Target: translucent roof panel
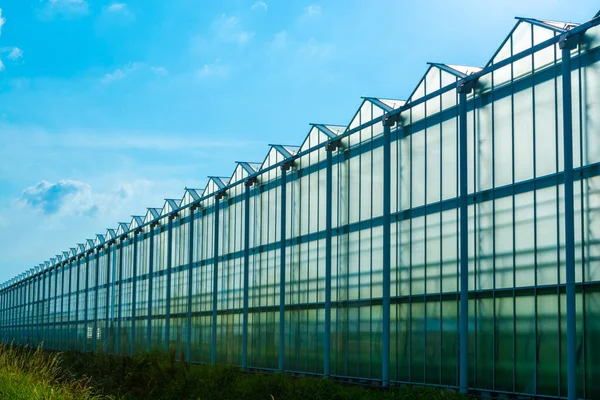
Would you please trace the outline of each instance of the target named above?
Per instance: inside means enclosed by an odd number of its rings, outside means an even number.
[[[384,113],[389,111],[386,106],[380,105],[382,104],[376,105],[371,101],[364,99],[361,105],[356,112],[353,117],[347,129],[354,129],[361,125],[366,123],[376,118],[381,117]]]
[[[578,24],[573,23],[527,18],[517,18],[518,20],[513,28],[489,61],[486,66],[492,65],[530,48],[556,35],[578,26]],[[544,35],[539,31],[546,31]]]
[[[143,217],[141,216],[132,216],[132,219],[130,224],[129,229],[132,230],[139,228],[142,224],[143,226]]]
[[[455,84],[459,80],[464,78],[469,75],[479,72],[481,68],[477,67],[440,63],[429,63],[429,66],[413,92],[409,98],[408,103],[413,102],[425,96],[435,92],[449,85]]]
[[[207,196],[214,193],[219,191],[225,188],[229,179],[228,177],[216,177],[212,176],[214,177],[209,177],[209,180],[204,190],[203,195],[203,196]]]
[[[181,201],[180,206],[184,206],[200,199],[200,195],[198,190],[194,189],[186,188],[186,189]]]
[[[322,124],[313,124],[313,125],[303,142],[300,148],[300,151],[305,151],[320,144],[328,141],[335,138],[338,135],[344,131],[345,127],[337,126],[329,126]]]
[[[163,210],[159,208],[148,208],[144,219],[144,223],[148,223],[159,218],[160,216],[160,212]]]
[[[177,209],[179,205],[180,201],[179,201],[172,199],[165,199],[165,202],[163,207],[161,211],[161,215],[165,215]]]
[[[120,222],[116,234],[117,232],[117,236],[120,236],[128,232],[129,231],[129,227],[127,223]]]
[[[115,238],[116,234],[115,230],[109,228],[106,233],[105,236],[105,241],[107,241]]]
[[[396,99],[387,99],[371,97],[365,97],[364,99],[368,101],[387,112],[389,112],[395,109],[402,107],[407,101]]]

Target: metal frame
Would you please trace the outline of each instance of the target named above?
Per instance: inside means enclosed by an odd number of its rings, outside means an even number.
[[[248,174],[238,181],[222,181],[218,178],[212,178],[218,189],[214,192],[207,192],[183,205],[168,199],[170,206],[158,217],[149,221],[137,221],[134,228],[123,228],[112,240],[104,244],[101,239],[89,244],[85,249],[80,246],[78,251],[44,264],[40,270],[29,274],[23,274],[0,288],[0,293],[4,314],[0,327],[3,332],[3,341],[12,338],[21,343],[29,340],[24,337],[29,333],[33,342],[44,341],[44,346],[50,346],[45,340],[52,339],[52,347],[58,348],[63,346],[63,330],[67,328],[67,338],[65,347],[69,348],[71,328],[74,333],[73,343],[78,347],[78,335],[83,334],[82,351],[97,350],[97,344],[99,291],[106,287],[106,301],[105,330],[111,331],[115,321],[114,310],[110,312],[110,296],[118,309],[116,317],[117,333],[115,340],[115,352],[120,353],[123,314],[122,305],[124,285],[133,284],[129,353],[134,353],[137,291],[137,282],[143,280],[148,281],[148,311],[146,333],[147,339],[146,348],[150,349],[152,345],[152,326],[154,301],[153,278],[166,276],[165,349],[169,349],[170,342],[170,327],[171,318],[187,318],[185,361],[195,362],[191,354],[192,318],[198,315],[212,315],[210,346],[210,363],[217,363],[217,324],[219,315],[240,314],[242,318],[241,353],[241,367],[254,368],[249,362],[249,352],[254,351],[249,345],[251,333],[248,328],[250,315],[257,312],[279,312],[279,351],[277,355],[277,370],[294,371],[286,363],[285,342],[300,330],[291,328],[294,321],[288,316],[288,312],[324,310],[323,340],[323,375],[327,377],[353,376],[346,372],[351,366],[346,358],[344,370],[339,367],[338,348],[332,349],[333,333],[337,339],[340,334],[350,335],[349,326],[340,327],[336,324],[333,332],[332,319],[332,311],[338,312],[368,307],[368,311],[360,317],[368,321],[370,331],[367,339],[359,337],[358,342],[365,339],[369,344],[368,358],[369,362],[368,372],[362,371],[355,378],[377,380],[385,388],[393,382],[404,382],[398,372],[398,363],[396,362],[396,376],[390,370],[391,364],[392,335],[398,335],[392,328],[392,318],[404,318],[404,315],[392,317],[391,308],[407,310],[408,318],[406,322],[412,335],[407,339],[409,359],[421,357],[423,361],[423,380],[427,379],[428,369],[426,348],[418,349],[417,337],[413,338],[413,327],[420,315],[412,310],[424,309],[422,329],[426,339],[429,329],[427,323],[431,321],[438,326],[440,333],[444,332],[442,302],[456,300],[458,321],[456,329],[459,353],[456,384],[446,386],[459,388],[464,394],[478,387],[480,375],[483,380],[483,373],[475,369],[475,376],[469,376],[469,342],[474,344],[474,358],[478,353],[478,338],[471,338],[469,323],[469,305],[473,304],[473,330],[478,333],[482,308],[474,299],[492,299],[492,310],[494,327],[500,322],[498,303],[504,298],[511,299],[512,347],[512,393],[518,393],[516,359],[519,354],[516,347],[518,314],[517,301],[523,293],[532,290],[534,294],[536,346],[539,328],[537,322],[539,314],[537,298],[553,290],[557,295],[566,294],[566,353],[567,395],[569,399],[577,399],[577,363],[576,292],[585,288],[597,288],[598,282],[576,280],[575,204],[574,183],[600,175],[600,164],[591,164],[573,168],[573,121],[572,116],[573,102],[571,94],[573,90],[582,91],[582,83],[580,79],[578,88],[573,87],[571,81],[572,63],[576,60],[580,78],[582,62],[596,62],[600,59],[598,50],[592,55],[584,50],[573,51],[587,30],[600,24],[598,16],[581,26],[574,26],[567,30],[558,28],[539,20],[520,18],[518,23],[527,23],[556,32],[553,38],[533,46],[533,27],[530,48],[517,54],[511,51],[511,55],[502,61],[491,63],[483,69],[467,75],[444,64],[431,63],[429,68],[437,68],[455,76],[457,83],[442,86],[440,77],[439,89],[427,91],[427,83],[424,77],[425,93],[419,98],[415,98],[416,88],[409,101],[394,109],[377,98],[365,98],[371,105],[371,113],[375,108],[379,110],[378,116],[372,116],[365,122],[359,117],[359,123],[337,135],[322,124],[312,124],[327,138],[318,144],[296,152],[283,145],[272,145],[283,157],[282,161],[255,170],[247,163],[239,163]],[[515,96],[522,87],[532,87],[540,81],[536,72],[525,78],[516,79],[514,73],[514,63],[531,56],[531,68],[535,68],[534,53],[558,44],[561,50],[561,56],[556,58],[555,64],[547,66],[543,71],[555,75],[550,77],[556,82],[556,72],[559,66],[562,76],[562,108],[564,152],[564,169],[553,174],[539,177],[534,165],[533,178],[526,181],[517,181],[515,177],[515,142],[517,138],[515,130]],[[421,205],[412,203],[405,209],[392,210],[392,177],[394,160],[400,164],[400,155],[392,156],[393,144],[399,149],[401,141],[405,139],[410,143],[408,162],[411,167],[410,188],[421,183],[413,179],[413,134],[428,128],[430,123],[440,125],[440,147],[442,138],[441,123],[447,120],[456,120],[457,125],[458,183],[459,190],[455,197],[438,200]],[[536,254],[548,251],[537,244],[537,235],[535,240],[534,259],[535,281],[532,287],[517,287],[516,196],[522,193],[533,193],[534,203],[534,220],[536,236],[539,218],[537,192],[543,188],[557,187],[563,183],[565,188],[564,207],[566,283],[561,282],[559,273],[556,284],[546,286],[539,283],[537,279],[538,269],[544,267]],[[427,269],[423,265],[424,277],[417,276],[412,270],[421,267],[411,252],[407,283],[411,285],[407,294],[398,292],[393,297],[391,291],[392,279],[399,280],[401,264],[399,259],[393,264],[393,246],[399,244],[392,241],[392,224],[399,224],[407,221],[409,238],[408,245],[413,246],[418,242],[417,233],[419,228],[413,221],[422,216],[426,227],[435,223],[436,218],[426,219],[430,215],[439,214],[440,227],[439,232],[442,237],[442,213],[455,209],[460,215],[457,222],[459,253],[457,259],[460,281],[456,291],[442,290],[443,282],[440,264],[440,289],[430,293],[427,287]],[[479,123],[475,111],[491,103],[492,120],[494,120],[494,102],[503,97],[508,97],[511,105],[511,137],[512,153],[511,160],[512,176],[511,183],[503,187],[497,187],[496,182],[492,182],[492,189],[477,190],[479,171],[475,171],[481,161],[473,159],[473,165],[469,165],[466,156],[469,152],[468,127],[472,123],[474,127]],[[342,239],[335,245],[342,246],[349,241],[349,235],[367,229],[372,230],[381,227],[381,272],[374,272],[375,265],[370,265],[370,276],[381,274],[381,295],[373,295],[372,288],[369,298],[349,299],[338,298],[337,284],[333,289],[334,260],[334,239]],[[333,199],[334,187],[333,166],[349,166],[351,160],[360,159],[361,155],[380,150],[381,159],[371,163],[371,169],[375,163],[381,163],[381,192],[373,193],[371,199],[381,196],[381,213],[358,221],[343,221],[339,208],[334,219],[334,207],[349,206],[350,200],[344,198],[344,204]],[[286,275],[286,268],[292,265],[297,244],[323,240],[325,244],[324,266],[325,272],[323,301],[309,302],[293,301],[294,289],[287,293],[287,285],[294,277]],[[325,227],[305,233],[292,234],[288,236],[288,224],[297,217],[295,208],[288,205],[288,186],[305,176],[325,170]],[[250,206],[253,186],[268,172],[278,169],[282,170],[276,179],[261,183],[261,189],[280,189],[278,200],[282,206],[279,212],[281,235],[275,242],[252,247],[249,240],[252,224]],[[250,255],[279,249],[279,258],[275,265],[279,271],[279,301],[271,305],[250,308],[249,301],[251,283],[249,281]],[[469,271],[469,206],[482,204],[490,200],[492,205],[491,222],[493,239],[492,262],[492,288],[481,288],[477,279],[469,282],[469,273],[479,274],[480,263],[483,259],[481,242],[485,240],[485,232],[480,225],[479,211],[475,207],[475,246],[473,250],[473,271]],[[495,219],[498,210],[495,203],[503,198],[510,199],[511,205],[510,209],[512,225],[512,252],[506,257],[512,256],[512,288],[504,288],[496,279],[496,274],[502,272],[502,266],[496,264],[496,258],[503,256],[496,247],[495,234],[501,223]],[[242,307],[219,309],[219,263],[221,261],[240,260],[243,268],[239,288],[242,299]],[[219,254],[219,240],[226,240],[231,217],[221,219],[221,207],[243,201],[243,233],[238,234],[244,240],[240,251]],[[212,287],[212,308],[208,311],[195,311],[192,307],[195,270],[201,273],[203,267],[213,264]],[[194,235],[195,219],[211,215],[214,219],[213,234],[213,256],[204,259],[194,254],[194,246],[201,240]],[[189,222],[190,234],[188,240],[184,241],[189,260],[185,265],[173,265],[173,219],[185,215],[179,213],[185,209],[190,209],[189,214],[181,218],[181,226]],[[449,94],[457,90],[458,101],[455,109],[446,109],[437,116],[426,116],[422,122],[412,123],[413,111],[422,105],[427,113],[428,101],[441,99],[443,94]],[[167,269],[154,271],[154,230],[159,218],[167,218]],[[172,271],[182,272],[187,270],[187,309],[183,312],[171,310]],[[510,67],[510,79],[507,87],[495,87],[493,82],[491,91],[482,91],[478,84],[480,79],[500,71],[504,67]],[[381,306],[381,372],[374,372],[373,364],[379,355],[373,353],[373,328],[375,323],[374,308]],[[295,162],[312,153],[316,154],[323,149],[327,158],[292,174],[287,173]],[[149,240],[148,273],[138,273],[140,260],[138,252],[138,241]],[[124,248],[133,245],[133,276],[123,279]],[[381,127],[380,134],[359,144],[351,144],[350,138],[354,135],[367,130],[371,132]],[[493,387],[489,392],[501,392],[498,388],[496,358],[501,355],[494,346],[492,372]],[[107,266],[106,283],[99,284],[100,257],[106,257]],[[59,272],[63,288],[66,270],[70,273],[68,294],[63,291],[58,295]],[[244,183],[242,193],[228,198],[226,203],[220,204],[226,193]],[[92,265],[89,258],[92,253],[95,258],[95,286],[90,288],[90,269]],[[420,371],[414,371],[408,364],[408,383],[417,382]],[[430,314],[427,306],[431,304],[440,303],[439,321],[435,321],[437,313]],[[492,175],[499,160],[494,159],[495,133],[492,125]],[[89,298],[92,289],[95,294],[93,321],[90,321]],[[88,326],[93,323],[92,349],[88,349]],[[539,368],[536,362],[535,371],[534,395],[538,396],[537,391]],[[474,170],[474,189],[469,193],[469,171]],[[344,277],[361,281],[361,271],[354,275],[348,272]],[[84,297],[83,321],[80,317],[79,296]],[[413,284],[422,284],[426,287],[423,292],[413,291]],[[74,321],[70,316],[73,297],[76,301]],[[73,293],[73,268],[77,269],[76,288]],[[591,316],[583,314],[584,335],[589,335],[585,330],[587,321]],[[108,352],[109,338],[105,333],[103,349]],[[535,148],[537,129],[534,116],[533,139]],[[369,245],[364,245],[372,258],[373,238]],[[582,257],[587,263],[590,252],[582,249]],[[66,294],[69,312],[65,314],[63,307]],[[201,216],[193,212],[200,206],[204,208]],[[494,343],[499,339],[495,328],[492,334]],[[85,277],[80,277],[80,268],[86,266]],[[535,111],[535,90],[532,90],[532,104]],[[424,251],[424,265],[428,265],[427,250]],[[558,398],[564,392],[559,380]],[[80,287],[80,278],[85,278],[85,288]],[[353,286],[347,284],[349,289],[360,289],[360,284]],[[473,146],[478,146],[477,138],[473,134]],[[581,201],[582,217],[584,212],[584,200],[582,196]],[[440,160],[440,177],[445,173]],[[49,293],[54,277],[54,294]],[[559,304],[558,317],[559,325],[562,311]],[[58,308],[63,313],[58,323]],[[510,35],[504,43],[513,43]],[[440,364],[439,373],[441,386],[442,368]],[[396,227],[396,234],[401,236],[401,229]],[[581,126],[582,117],[581,104],[579,118]],[[585,246],[598,246],[588,241]],[[85,330],[81,333],[79,327],[83,324]],[[441,349],[443,341],[440,335],[439,344]],[[206,206],[214,198],[214,205]],[[561,216],[557,205],[557,219]],[[118,270],[118,280],[115,274],[115,266]],[[425,141],[425,154],[427,154],[427,141]],[[585,277],[585,270],[582,266],[582,276]],[[423,236],[427,241],[427,234],[424,230]],[[229,287],[228,283],[223,282],[223,287]],[[428,199],[426,187],[424,198]],[[150,232],[143,231],[147,225]],[[424,244],[424,249],[429,249],[428,244]],[[406,124],[407,115],[411,123]],[[231,292],[220,295],[231,296]],[[427,181],[427,167],[424,172]],[[117,284],[118,293],[114,299]],[[398,346],[398,336],[394,345]],[[560,257],[560,248],[556,253]],[[540,354],[536,348],[536,357]],[[134,236],[127,236],[132,231]],[[105,251],[100,251],[105,244]],[[559,370],[561,362],[559,353]],[[427,381],[432,385],[438,384]]]

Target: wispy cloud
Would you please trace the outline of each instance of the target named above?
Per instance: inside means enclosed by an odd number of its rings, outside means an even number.
[[[101,82],[104,84],[109,84],[113,82],[121,80],[139,71],[143,70],[150,71],[154,74],[160,76],[164,76],[168,74],[168,72],[165,67],[160,66],[156,66],[148,65],[144,63],[135,62],[131,62],[123,67],[115,69],[113,72],[107,73],[102,77]]]
[[[0,61],[0,71],[4,71],[5,70],[5,66],[3,62],[2,61],[1,59]]]
[[[124,3],[114,3],[108,6],[107,6],[106,10],[109,12],[121,12],[126,13],[128,12],[128,8],[126,4]]]
[[[197,74],[199,78],[203,79],[210,78],[223,78],[227,76],[230,72],[229,67],[220,63],[220,60],[215,61],[217,62],[205,64],[202,68],[198,70]]]
[[[2,10],[0,7],[0,36],[1,34],[3,25],[5,24],[6,20],[3,16],[2,18]]]
[[[87,216],[94,217],[100,214],[110,213],[112,209],[119,208],[136,197],[140,193],[146,192],[152,182],[145,180],[139,180],[131,182],[122,182],[105,193],[95,193],[90,184],[81,181],[65,179],[52,183],[43,180],[33,186],[27,187],[16,201],[16,205],[20,207],[28,207],[45,215],[80,216]]]
[[[65,16],[76,16],[83,15],[87,14],[89,10],[88,3],[84,0],[48,0],[44,9],[41,16],[51,17],[57,14],[61,14]]]
[[[321,15],[322,11],[322,10],[321,6],[317,5],[309,5],[309,6],[305,8],[305,14],[309,16],[316,16]]]
[[[166,68],[161,66],[159,67],[154,66],[150,66],[150,70],[154,73],[158,75],[163,76],[168,75],[168,72]]]
[[[262,1],[257,1],[251,6],[251,10],[254,10],[261,9],[265,11],[267,11],[268,10],[268,6],[266,2]]]
[[[13,47],[8,55],[8,58],[14,61],[15,61],[23,57],[23,51],[17,47]]]
[[[243,45],[249,42],[254,35],[253,31],[244,30],[241,26],[239,18],[234,16],[227,16],[224,13],[213,22],[213,28],[216,33],[217,39],[226,42],[234,42]]]

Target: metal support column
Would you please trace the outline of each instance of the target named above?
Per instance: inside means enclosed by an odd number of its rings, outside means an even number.
[[[154,273],[153,269],[154,259],[154,229],[158,223],[152,222],[150,225],[149,248],[149,252],[148,293],[147,315],[146,338],[146,351],[150,351],[151,345],[152,321],[152,313],[153,291],[153,277]]]
[[[85,275],[85,279],[84,310],[84,333],[83,348],[83,352],[87,352],[88,327],[88,317],[89,285],[89,258],[91,252],[86,252],[85,259],[85,264],[86,268]]]
[[[279,288],[280,292],[279,301],[279,341],[278,368],[280,372],[284,372],[285,348],[285,308],[286,260],[286,221],[287,217],[286,212],[287,207],[286,205],[287,201],[286,197],[287,191],[287,171],[292,167],[292,161],[284,163],[281,167],[281,196],[280,219],[280,283]]]
[[[60,349],[60,347],[57,343],[57,333],[58,305],[59,301],[58,296],[58,277],[60,266],[58,263],[55,268],[54,277],[54,305],[53,328],[53,349]]]
[[[61,350],[64,350],[65,345],[64,344],[65,311],[64,307],[65,289],[65,270],[67,266],[66,260],[62,262],[61,275],[61,300],[60,298],[61,306],[61,313],[60,334],[59,341]]]
[[[460,392],[464,394],[468,393],[468,253],[468,196],[467,131],[467,94],[471,92],[476,82],[474,79],[470,81],[462,81],[458,82],[459,102],[459,184],[460,189],[459,194],[460,236],[459,240],[460,246],[460,303],[459,326],[460,353],[459,360],[459,376]]]
[[[175,214],[173,214],[168,216],[167,249],[167,263],[166,270],[167,268],[166,292],[165,333],[165,340],[164,347],[166,351],[169,351],[170,333],[170,314],[171,292],[172,258],[172,242],[173,220],[175,218]]]
[[[115,278],[110,275],[111,264],[111,260],[112,246],[113,242],[108,242],[106,245],[106,254],[107,258],[106,271],[106,288],[105,311],[105,332],[103,338],[103,353],[106,354],[108,353],[108,336],[110,321],[109,319],[110,315],[110,295],[111,279]]]
[[[135,328],[136,320],[137,286],[138,252],[138,236],[141,232],[141,229],[135,229],[133,237],[133,254],[132,277],[132,289],[131,312],[130,341],[129,351],[132,356],[135,351]]]
[[[199,207],[195,204],[190,207],[189,237],[188,252],[188,282],[187,289],[188,287],[187,300],[187,335],[185,351],[185,361],[189,362],[191,358],[191,348],[192,326],[192,310],[193,278],[193,268],[194,246],[194,226],[195,210]]]
[[[98,307],[99,301],[98,297],[99,293],[99,273],[100,267],[99,263],[100,255],[101,248],[97,248],[95,254],[95,288],[94,311],[94,316],[92,338],[92,351],[96,352],[97,350],[98,323]]]
[[[326,147],[327,154],[326,161],[326,211],[325,215],[326,221],[325,256],[325,322],[324,326],[325,330],[324,335],[324,375],[326,378],[330,376],[331,340],[331,300],[332,260],[332,195],[333,175],[332,171],[333,167],[332,154],[340,145],[340,141],[336,140],[328,143]]]
[[[243,267],[243,297],[242,348],[242,368],[247,369],[247,353],[248,331],[248,323],[249,283],[249,266],[250,244],[249,240],[250,232],[250,194],[251,188],[256,182],[256,178],[250,178],[245,183],[244,214],[244,244]]]
[[[390,341],[390,330],[391,308],[390,300],[391,292],[391,185],[391,128],[396,122],[396,118],[389,116],[385,116],[383,122],[384,129],[383,134],[383,212],[382,216],[383,220],[383,236],[382,247],[383,255],[382,259],[383,263],[382,267],[383,271],[383,299],[382,352],[382,387],[389,387]]]
[[[577,47],[579,40],[579,35],[568,36],[566,35],[560,39],[559,45],[562,51],[562,65],[563,127],[564,153],[564,185],[565,241],[566,286],[567,352],[567,362],[568,400],[577,400],[577,357],[576,334],[576,301],[575,278],[575,247],[574,224],[574,196],[573,173],[572,102],[571,73],[571,50]]]
[[[118,270],[119,288],[117,298],[117,329],[115,341],[115,353],[120,355],[121,324],[122,326],[122,301],[123,283],[124,283],[122,275],[123,271],[123,249],[124,243],[126,236],[120,237],[120,246],[116,247],[119,253],[118,258]]]
[[[218,280],[218,266],[219,232],[219,215],[220,201],[224,196],[224,192],[220,192],[215,195],[214,216],[214,236],[213,241],[214,245],[213,252],[213,291],[212,314],[211,354],[211,364],[216,364],[216,346],[217,324],[217,302]]]
[[[80,288],[80,273],[81,256],[78,256],[76,266],[77,271],[76,274],[76,284],[75,301],[75,305],[74,336],[73,341],[74,345],[74,349],[81,350],[78,346],[78,337],[79,331],[78,333],[79,317],[79,305],[80,303],[79,298],[80,292],[79,294]]]
[[[71,325],[71,310],[72,284],[72,277],[73,259],[69,263],[69,283],[68,287],[67,310],[67,318],[66,331],[67,337],[65,346],[66,350],[70,350],[70,341],[72,328]]]

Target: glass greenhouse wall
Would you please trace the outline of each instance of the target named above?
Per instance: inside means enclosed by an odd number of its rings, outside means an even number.
[[[125,354],[154,349],[171,350],[187,361],[314,374],[379,383],[408,383],[438,385],[468,390],[576,398],[600,398],[600,219],[600,18],[579,25],[521,18],[486,66],[481,68],[432,63],[407,101],[366,98],[347,127],[314,124],[300,147],[272,145],[263,163],[239,162],[231,178],[211,177],[204,190],[186,189],[182,200],[166,200],[163,209],[154,209],[59,255],[2,285],[0,296],[0,337],[6,342],[44,346],[53,349]]]

